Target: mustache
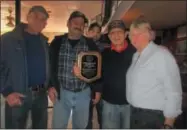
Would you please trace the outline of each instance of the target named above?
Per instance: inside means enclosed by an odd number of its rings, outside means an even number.
[[[82,31],[80,28],[74,28],[75,30]]]

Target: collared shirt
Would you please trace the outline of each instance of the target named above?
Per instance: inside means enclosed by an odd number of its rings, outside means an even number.
[[[59,55],[58,72],[58,77],[59,83],[61,87],[69,90],[72,91],[86,87],[86,83],[75,76],[73,72],[73,67],[77,59],[78,53],[82,51],[88,51],[88,47],[86,43],[85,39],[81,38],[75,46],[72,46],[72,45],[68,39],[65,42],[65,44],[61,44]]]
[[[128,71],[126,79],[127,81],[127,100],[132,106],[140,108],[143,108],[155,110],[162,110],[164,114],[165,117],[171,118],[176,117],[181,113],[182,97],[182,90],[179,69],[175,60],[171,53],[166,49],[157,45],[152,42],[150,42],[147,47],[143,50],[141,54],[137,52],[134,54],[132,63]]]

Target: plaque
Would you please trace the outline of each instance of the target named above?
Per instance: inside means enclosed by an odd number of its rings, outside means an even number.
[[[81,72],[80,75],[80,79],[82,79],[84,81],[89,83],[94,81],[100,78],[101,76],[101,56],[99,52],[91,51],[87,51],[89,52],[80,52],[78,55],[78,67],[79,67]]]

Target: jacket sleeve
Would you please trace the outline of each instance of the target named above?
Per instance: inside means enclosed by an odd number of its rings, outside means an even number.
[[[55,36],[55,37],[52,41],[49,47],[49,52],[50,68],[50,75],[49,88],[54,87],[58,90],[57,91],[59,90],[58,83],[57,75],[58,71],[58,54],[62,40],[64,39],[66,35],[62,35],[58,36]]]
[[[99,92],[102,93],[103,86],[102,83],[102,78],[99,79],[91,83],[92,90],[95,92]]]
[[[13,92],[13,86],[11,76],[11,70],[10,65],[11,67],[9,60],[10,60],[9,55],[10,57],[9,53],[10,55],[10,49],[12,42],[11,38],[9,38],[7,34],[6,34],[1,37],[0,47],[1,51],[0,60],[0,90],[4,97],[8,96],[9,94]]]
[[[49,53],[50,67],[50,73],[51,71],[50,76],[49,88],[52,87],[56,86],[56,84],[55,81],[56,83],[55,78],[55,71],[56,73],[55,68],[56,70],[55,62],[56,64],[55,59],[56,61],[55,53],[56,43],[59,41],[55,38],[54,38],[49,47]]]

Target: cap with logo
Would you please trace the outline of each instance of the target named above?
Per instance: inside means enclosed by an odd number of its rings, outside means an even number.
[[[125,24],[122,20],[115,20],[111,22],[110,22],[108,26],[108,31],[109,33],[112,29],[116,28],[120,28],[124,30],[126,29]]]

